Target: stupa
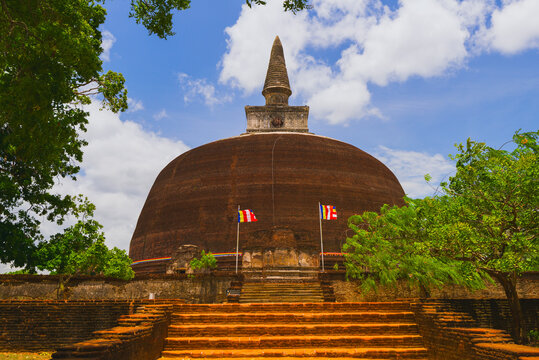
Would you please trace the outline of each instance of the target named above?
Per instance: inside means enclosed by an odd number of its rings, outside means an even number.
[[[262,93],[266,101],[265,106],[245,106],[247,125],[245,134],[203,145],[182,154],[169,163],[156,178],[141,212],[131,241],[129,255],[134,261],[133,268],[137,273],[164,272],[171,259],[181,246],[194,245],[215,254],[221,267],[234,260],[236,255],[238,208],[252,210],[256,215],[258,222],[241,223],[239,243],[240,269],[281,267],[295,268],[320,266],[320,230],[319,203],[335,206],[338,214],[337,220],[323,222],[324,251],[327,258],[341,256],[341,248],[347,236],[347,220],[349,216],[367,211],[378,211],[383,204],[403,205],[403,189],[394,174],[376,158],[349,144],[309,132],[308,125],[309,106],[289,106],[288,99],[292,93],[289,83],[283,48],[277,36],[272,48],[266,77]]]

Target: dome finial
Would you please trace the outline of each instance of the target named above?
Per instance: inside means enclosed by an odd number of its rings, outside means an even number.
[[[266,100],[266,105],[288,105],[288,99],[292,92],[290,88],[285,61],[283,48],[278,36],[275,37],[272,48],[267,73],[262,94]]]

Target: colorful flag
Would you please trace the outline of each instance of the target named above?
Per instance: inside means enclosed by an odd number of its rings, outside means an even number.
[[[337,218],[337,213],[335,207],[336,206],[326,205],[320,205],[320,209],[321,219],[330,220],[336,220]]]
[[[238,221],[239,223],[246,222],[255,222],[258,220],[257,219],[253,211],[249,209],[245,209],[247,210],[239,210],[238,213]]]

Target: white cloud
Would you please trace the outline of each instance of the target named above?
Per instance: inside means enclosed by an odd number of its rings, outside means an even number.
[[[392,149],[384,146],[379,146],[377,150],[373,155],[385,164],[398,178],[405,192],[409,197],[416,198],[435,195],[436,188],[441,181],[446,181],[450,175],[454,174],[456,165],[440,154],[430,154],[422,152]],[[427,173],[432,176],[431,185],[427,184],[424,177]]]
[[[205,79],[193,79],[188,75],[184,73],[178,73],[178,80],[180,85],[185,91],[184,97],[184,101],[187,103],[194,101],[196,98],[201,97],[206,105],[211,107],[218,104],[226,102],[231,100],[231,97],[226,95],[221,95],[217,96],[215,86],[211,84]]]
[[[311,96],[308,103],[312,105],[312,111],[315,116],[326,119],[332,124],[345,123],[348,119],[353,118],[358,114],[365,116],[369,114],[379,114],[378,110],[374,109],[368,110],[370,101],[370,94],[365,83],[361,81],[346,81],[342,79],[337,79],[329,84],[329,86],[320,89]]]
[[[264,79],[271,44],[278,29],[283,45],[293,90],[307,100],[315,117],[323,118],[332,123],[344,123],[354,118],[361,118],[377,112],[370,104],[370,95],[367,85],[369,81],[383,86],[390,81],[403,81],[412,76],[435,76],[454,66],[460,66],[466,57],[465,42],[469,36],[458,14],[460,8],[455,0],[402,0],[399,9],[392,11],[382,6],[379,1],[326,1],[318,0],[313,2],[314,10],[310,16],[306,11],[295,16],[289,13],[283,13],[281,1],[273,0],[265,8],[243,9],[237,23],[225,30],[229,37],[228,51],[223,57],[220,81],[242,89],[247,93],[260,90]],[[318,60],[308,53],[313,49],[326,49],[347,43],[351,43],[343,51],[339,60],[331,65]]]
[[[17,270],[14,268],[12,268],[10,264],[8,264],[0,263],[0,274],[11,272]]]
[[[155,179],[164,166],[176,157],[189,149],[183,142],[169,139],[152,132],[145,131],[140,124],[127,120],[121,120],[119,115],[107,110],[100,110],[102,104],[95,100],[83,109],[89,112],[89,122],[86,133],[81,136],[89,142],[84,149],[84,157],[76,182],[69,179],[60,179],[53,189],[55,193],[74,195],[81,194],[88,197],[90,201],[96,205],[95,218],[103,225],[108,247],[115,246],[127,250],[141,210],[150,189]],[[55,234],[74,222],[71,218],[61,226],[48,222],[43,216],[41,230],[46,237]],[[0,264],[0,273],[13,271],[9,264]],[[133,100],[135,108],[143,103]]]
[[[102,41],[101,46],[103,49],[103,51],[101,55],[101,59],[105,62],[111,61],[110,60],[110,51],[113,45],[116,41],[116,39],[112,33],[106,30],[102,32]]]
[[[144,107],[142,101],[131,98],[128,97],[128,109],[127,113],[136,112],[144,109]]]
[[[164,119],[164,118],[168,118],[169,116],[165,109],[162,109],[161,111],[153,115],[154,120],[158,121]]]
[[[357,46],[352,46],[344,52],[338,64],[345,79],[363,79],[371,81],[378,85],[385,85],[390,81],[403,81],[414,75],[429,77],[441,74],[448,68],[452,66],[459,66],[466,56],[465,42],[469,34],[463,27],[456,11],[442,1],[425,0],[403,1],[401,6],[396,13],[387,13],[382,16],[378,23],[369,29],[361,49]]]
[[[483,36],[484,45],[498,51],[507,54],[514,54],[528,49],[539,48],[539,1],[535,0],[519,0],[515,1],[507,1],[504,7],[494,10],[491,20],[492,26],[484,31]]]
[[[152,184],[161,169],[174,158],[189,149],[183,142],[165,138],[155,133],[146,131],[137,123],[127,120],[121,120],[119,116],[107,110],[99,110],[101,104],[94,102],[85,109],[90,112],[88,130],[83,136],[88,142],[88,146],[84,148],[84,157],[81,171],[76,181],[64,180],[54,189],[66,194],[85,194],[96,206],[96,218],[104,227],[108,245],[128,249],[130,240],[140,212]]]
[[[381,113],[371,105],[369,84],[384,86],[391,82],[402,82],[412,77],[426,78],[445,75],[466,65],[468,59],[484,52],[490,47],[505,52],[513,52],[539,46],[539,23],[534,16],[539,13],[539,0],[508,0],[499,5],[493,0],[400,0],[394,10],[384,5],[380,0],[312,0],[313,10],[295,15],[282,11],[282,0],[269,0],[267,6],[250,9],[245,5],[236,23],[225,30],[228,37],[228,48],[221,61],[220,82],[242,90],[247,94],[261,90],[265,75],[272,42],[276,34],[280,37],[283,45],[293,92],[308,103],[314,117],[336,124]],[[317,58],[318,50],[342,48],[339,59],[330,61]]]

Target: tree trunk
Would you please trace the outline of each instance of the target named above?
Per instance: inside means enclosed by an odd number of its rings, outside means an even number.
[[[57,292],[57,299],[59,300],[63,300],[65,291],[64,275],[59,275],[59,282]]]
[[[72,276],[73,275],[64,275],[60,274],[59,277],[59,282],[57,290],[57,299],[60,300],[66,300],[66,287]]]
[[[430,292],[429,288],[428,288],[424,285],[420,283],[419,285],[420,291],[420,298],[425,299],[431,298],[430,297]]]
[[[516,288],[517,276],[515,272],[510,273],[494,272],[490,274],[494,276],[503,287],[510,306],[512,318],[512,329],[513,337],[516,343],[520,344],[524,342],[526,338],[523,319],[523,315],[520,302]]]

